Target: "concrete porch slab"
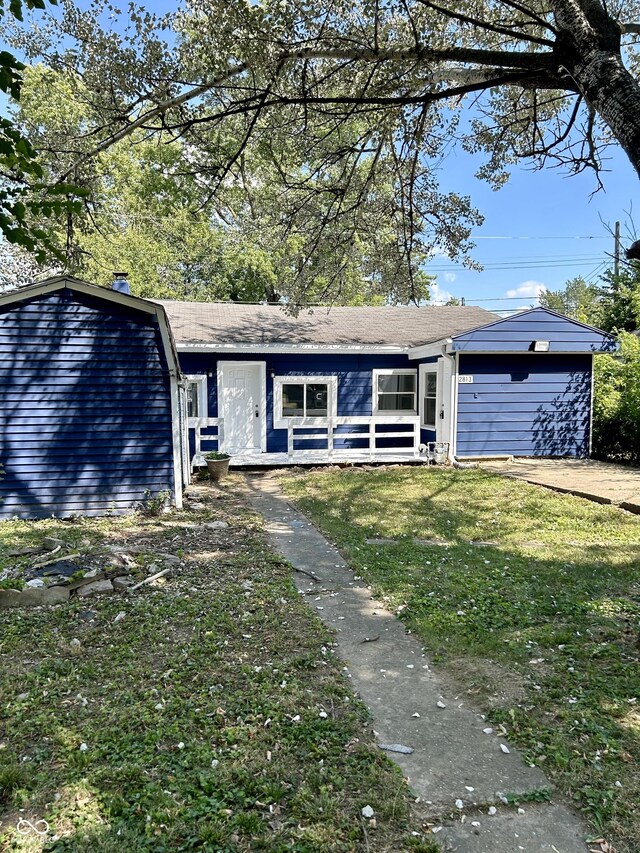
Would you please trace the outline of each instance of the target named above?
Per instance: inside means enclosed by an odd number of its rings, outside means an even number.
[[[479,462],[482,469],[547,487],[556,491],[571,494],[604,504],[613,504],[635,513],[640,513],[640,469],[627,466],[593,460],[516,458],[512,460],[495,460]]]

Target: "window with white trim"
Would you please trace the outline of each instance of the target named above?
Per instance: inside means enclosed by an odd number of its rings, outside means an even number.
[[[304,376],[294,375],[292,376],[278,376],[274,378],[274,427],[279,428],[286,427],[291,420],[309,418],[320,418],[335,417],[337,409],[337,376]]]
[[[391,414],[408,415],[417,414],[417,371],[410,369],[373,370],[373,415],[380,415]]]
[[[437,367],[436,369],[425,371],[423,375],[423,392],[421,410],[421,426],[425,428],[432,429],[436,429],[437,404]]]
[[[187,383],[186,388],[186,413],[188,420],[192,421],[198,419],[208,417],[207,388],[207,378],[206,374],[186,376]]]

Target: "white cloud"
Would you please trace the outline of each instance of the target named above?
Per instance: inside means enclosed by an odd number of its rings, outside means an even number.
[[[544,292],[548,289],[545,284],[534,280],[529,280],[524,282],[516,288],[508,290],[505,295],[510,298],[531,298],[536,299]]]
[[[430,295],[430,300],[432,304],[444,304],[450,300],[453,295],[449,291],[442,289],[438,284],[429,285]]]
[[[448,283],[453,283],[456,279],[456,274],[451,272],[448,272],[444,274],[444,280]]]

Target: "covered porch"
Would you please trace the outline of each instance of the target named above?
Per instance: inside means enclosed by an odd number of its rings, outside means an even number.
[[[194,449],[191,464],[194,469],[205,464],[204,456],[209,450],[230,453],[232,467],[277,466],[310,464],[427,462],[430,458],[420,443],[420,419],[416,416],[345,416],[292,419],[287,426],[287,451],[269,452],[252,447],[248,448],[230,447],[225,439],[224,418],[200,418],[195,426]]]

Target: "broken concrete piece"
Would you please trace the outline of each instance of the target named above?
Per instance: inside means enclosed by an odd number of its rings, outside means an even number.
[[[379,748],[385,751],[408,755],[413,753],[414,749],[401,744],[385,744],[382,743],[378,744]]]
[[[78,588],[77,592],[78,596],[82,598],[101,593],[109,592],[113,592],[113,585],[111,580],[97,580],[97,581],[90,583]]]
[[[204,526],[210,529],[225,529],[229,527],[229,524],[225,521],[217,521],[206,523]]]
[[[4,590],[0,590],[0,609],[5,609],[17,607],[31,607],[55,605],[67,601],[69,597],[69,591],[63,587],[51,587],[47,588],[28,589],[21,591],[10,589]]]
[[[122,576],[113,579],[112,583],[113,587],[116,591],[122,591],[127,589],[134,585],[135,581],[131,576]]]

